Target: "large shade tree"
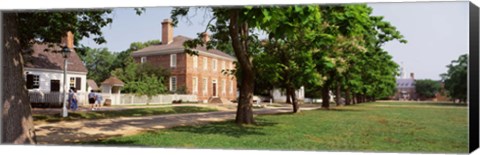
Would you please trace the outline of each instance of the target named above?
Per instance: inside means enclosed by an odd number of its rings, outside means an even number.
[[[95,43],[104,43],[105,39],[102,36],[101,28],[112,22],[112,19],[107,16],[111,12],[107,10],[90,10],[86,11],[64,12],[48,12],[44,11],[32,12],[3,12],[3,19],[3,60],[3,81],[10,81],[3,83],[2,112],[2,134],[1,143],[24,143],[31,144],[36,143],[31,108],[23,75],[24,71],[24,55],[28,55],[29,48],[36,43],[52,43],[51,46],[55,45],[60,46],[59,41],[65,36],[66,32],[70,31],[74,33],[76,43],[84,37],[94,37]],[[49,52],[55,52],[54,50]]]
[[[229,42],[237,59],[240,73],[238,78],[240,86],[240,92],[236,116],[236,124],[250,124],[254,123],[252,108],[252,102],[255,78],[255,67],[253,64],[253,55],[257,52],[259,52],[258,47],[259,43],[258,36],[253,30],[267,30],[266,23],[271,22],[270,20],[282,20],[286,23],[278,22],[270,25],[270,29],[276,29],[275,26],[284,26],[289,25],[285,23],[292,24],[293,20],[313,18],[315,16],[309,16],[308,13],[314,11],[315,7],[307,7],[291,6],[287,7],[249,7],[227,8],[209,8],[213,15],[207,27],[213,34],[212,40],[207,43],[203,42],[200,38],[201,34],[200,32],[198,38],[184,43],[187,48],[194,48],[200,45],[204,45],[209,48],[213,48],[217,45],[224,45]],[[174,24],[178,23],[178,17],[187,15],[190,9],[191,8],[177,8],[172,11],[172,18]],[[291,11],[293,16],[285,16],[284,11]],[[280,18],[273,17],[277,14],[275,13],[281,13]],[[294,22],[292,26],[297,26],[301,23]],[[195,55],[195,51],[186,51]],[[292,20],[292,22],[288,22],[288,20]],[[306,13],[306,15],[301,14]]]
[[[469,55],[465,54],[460,56],[457,60],[452,60],[451,64],[447,65],[448,70],[447,73],[444,73],[440,75],[442,79],[444,82],[444,86],[447,91],[447,93],[450,97],[454,99],[459,99],[461,103],[462,102],[466,103],[467,97],[467,91],[468,85],[467,81],[468,73],[467,67],[468,69],[468,56]]]
[[[364,102],[367,98],[374,99],[376,95],[381,94],[381,96],[391,93],[394,88],[395,78],[398,65],[392,61],[391,57],[382,48],[383,43],[393,40],[398,40],[403,43],[406,43],[401,34],[389,22],[383,21],[383,17],[371,16],[372,9],[365,5],[344,5],[340,6],[326,6],[322,9],[325,28],[324,33],[334,36],[333,41],[322,43],[321,51],[315,55],[317,62],[317,70],[324,76],[325,82],[321,87],[323,99],[322,107],[327,108],[329,107],[330,90],[335,90],[337,104],[342,94],[341,90],[345,90],[346,104],[350,104],[352,98],[354,102]]]

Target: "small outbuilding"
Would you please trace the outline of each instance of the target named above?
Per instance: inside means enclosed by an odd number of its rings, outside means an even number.
[[[111,76],[111,77],[107,79],[101,83],[101,87],[102,93],[113,94],[120,94],[121,90],[121,89],[124,85],[124,82],[117,78],[118,77]]]

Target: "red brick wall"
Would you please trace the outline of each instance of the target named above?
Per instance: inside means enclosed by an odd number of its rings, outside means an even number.
[[[162,68],[169,69],[171,72],[171,76],[176,76],[177,78],[177,89],[183,86],[185,86],[186,79],[185,78],[186,68],[186,64],[185,62],[186,58],[186,54],[184,53],[176,53],[177,61],[176,67],[170,67],[170,54],[160,55],[153,55],[147,56],[146,55],[147,59],[146,63],[150,63],[156,66],[161,66]],[[135,62],[140,63],[141,56],[139,57],[134,57]],[[167,89],[171,89],[169,87],[169,80],[171,79],[167,79],[166,82]]]
[[[197,77],[198,89],[197,93],[196,93],[198,100],[207,100],[213,96],[213,80],[216,80],[216,87],[217,96],[223,98],[230,100],[235,100],[237,96],[237,83],[236,78],[232,75],[224,75],[222,72],[222,62],[225,61],[225,69],[230,69],[230,64],[233,63],[232,61],[227,59],[216,57],[208,57],[203,55],[198,55],[198,68],[194,68],[193,58],[194,57],[184,53],[177,53],[177,67],[173,68],[170,67],[170,54],[150,56],[147,56],[147,62],[167,68],[171,69],[171,75],[177,77],[177,89],[182,86],[186,86],[188,94],[192,94],[193,90],[193,77]],[[206,94],[203,93],[204,78],[206,78],[208,82],[207,89],[208,89]],[[212,65],[213,59],[217,59],[217,69],[215,72]],[[226,80],[226,90],[224,95],[222,91],[223,84],[222,80]],[[203,59],[207,57],[207,70],[204,69],[204,64]],[[232,93],[230,93],[230,82],[233,82],[233,89]],[[140,64],[140,57],[134,57],[135,61]],[[167,87],[170,85],[167,81]]]
[[[208,57],[202,55],[198,55],[198,68],[194,68],[194,63],[193,59],[194,56],[187,55],[187,82],[188,93],[192,93],[193,89],[193,78],[197,76],[198,82],[198,91],[197,95],[199,100],[206,100],[212,96],[213,96],[213,81],[216,80],[216,93],[218,97],[224,98],[230,100],[235,100],[237,96],[236,80],[233,75],[226,75],[222,73],[222,62],[225,61],[225,69],[230,69],[230,64],[233,61],[226,59],[214,57]],[[207,80],[207,92],[205,95],[203,91],[204,83],[203,79],[206,78]],[[217,71],[213,70],[213,59],[217,59]],[[207,58],[207,70],[204,69],[204,58]],[[233,82],[233,89],[232,93],[230,93],[230,82]],[[225,93],[223,93],[223,84],[222,80],[225,80]]]

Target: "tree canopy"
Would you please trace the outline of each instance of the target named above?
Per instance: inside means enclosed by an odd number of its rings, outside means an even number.
[[[458,99],[462,102],[466,102],[467,98],[467,91],[468,85],[467,81],[468,73],[467,67],[468,69],[468,56],[469,55],[465,54],[460,56],[457,60],[452,60],[451,64],[447,65],[448,70],[447,73],[444,73],[440,75],[445,85],[444,85],[448,95],[453,99]]]
[[[439,81],[435,81],[430,79],[427,79],[423,80],[416,80],[415,83],[415,91],[420,99],[423,100],[435,97],[436,93],[438,93],[440,90],[441,86]]]
[[[236,122],[240,124],[249,124],[254,122],[251,113],[252,96],[256,84],[266,89],[256,89],[262,91],[275,87],[293,90],[303,85],[322,89],[324,101],[328,101],[329,91],[333,89],[346,91],[348,97],[357,98],[363,102],[367,99],[373,100],[378,97],[390,95],[394,92],[396,75],[398,66],[387,52],[382,49],[382,44],[389,41],[396,40],[406,43],[399,31],[381,17],[371,15],[372,9],[365,5],[348,5],[326,6],[311,5],[307,6],[270,6],[254,7],[248,6],[236,8],[205,8],[212,12],[213,16],[204,32],[208,30],[213,33],[212,41],[204,42],[200,39],[202,32],[198,33],[199,37],[185,43],[184,46],[189,49],[202,45],[212,48],[232,49],[238,61],[238,69],[237,73],[240,86],[240,98],[237,110]],[[183,17],[187,15],[191,8],[177,8],[172,11],[172,17],[174,24],[178,24],[178,17]],[[266,33],[268,38],[260,39],[257,30]],[[294,91],[287,91],[287,96],[293,96]],[[187,50],[188,53],[196,54],[195,51]],[[328,109],[328,103],[323,105]],[[298,108],[294,105],[294,112]],[[308,88],[312,92],[317,92]]]

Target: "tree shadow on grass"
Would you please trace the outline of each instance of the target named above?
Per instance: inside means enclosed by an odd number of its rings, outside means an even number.
[[[134,144],[138,141],[128,140],[123,140],[111,139],[107,139],[105,140],[101,140],[85,142],[80,143],[83,145],[94,146],[102,146],[106,147],[117,146],[125,147],[129,146],[136,147],[144,147],[144,145]]]
[[[261,136],[266,134],[262,131],[264,127],[273,126],[277,125],[278,123],[265,120],[266,119],[256,118],[256,125],[238,125],[233,121],[222,122],[207,124],[208,125],[193,126],[189,126],[177,127],[170,129],[171,131],[182,132],[187,132],[197,134],[210,134],[214,135],[217,134],[229,136],[238,138],[244,136],[252,135],[256,135]]]
[[[63,145],[67,145],[80,144],[87,141],[93,141],[101,139],[106,139],[108,138],[122,136],[119,134],[104,134],[100,133],[96,134],[92,134],[84,132],[79,131],[80,128],[61,128],[53,126],[42,126],[44,127],[39,127],[36,129],[37,131],[42,130],[47,130],[51,131],[48,134],[44,135],[37,135],[36,139],[37,137],[38,144],[46,144]]]
[[[422,105],[426,105],[441,106],[452,106],[465,107],[468,105],[464,103],[439,103],[431,102],[429,103],[416,103],[414,104]]]

